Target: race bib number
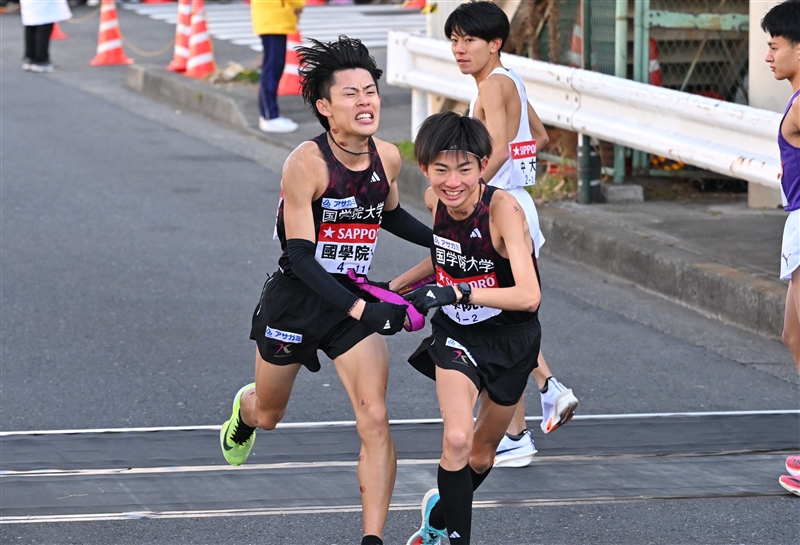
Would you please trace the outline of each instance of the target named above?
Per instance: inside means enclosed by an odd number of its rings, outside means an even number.
[[[458,303],[441,307],[442,311],[452,320],[462,325],[468,325],[478,323],[484,321],[501,313],[500,309],[470,304],[462,304]],[[467,278],[453,278],[444,271],[441,267],[437,267],[437,286],[450,286],[464,281],[474,288],[497,288],[498,284],[495,272]]]
[[[536,140],[519,142],[513,142],[509,144],[510,154],[512,161],[512,175],[519,183],[514,185],[530,186],[536,184]]]
[[[357,274],[367,274],[370,266],[380,226],[376,224],[336,224],[322,223],[319,231],[315,257],[327,272],[337,274],[344,274],[352,268]]]

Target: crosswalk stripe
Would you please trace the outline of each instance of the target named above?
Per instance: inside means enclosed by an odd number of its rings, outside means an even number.
[[[369,49],[386,47],[388,30],[400,30],[424,34],[426,27],[426,16],[415,10],[405,10],[396,6],[378,5],[349,5],[347,6],[309,6],[304,9],[299,22],[299,30],[305,41],[311,38],[326,42],[336,40],[344,28],[348,37],[360,39]],[[260,38],[253,34],[249,5],[242,3],[237,4],[209,5],[205,6],[208,29],[214,39],[228,41],[236,45],[243,45],[260,52],[262,48]],[[138,4],[124,3],[122,7],[142,15],[174,25],[177,21],[177,7],[173,4]]]

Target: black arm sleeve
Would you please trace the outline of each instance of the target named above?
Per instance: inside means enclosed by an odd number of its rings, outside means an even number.
[[[349,311],[359,298],[350,292],[330,275],[315,259],[315,245],[310,241],[303,239],[288,239],[287,244],[287,251],[293,273],[321,296],[345,312]]]
[[[433,230],[415,218],[399,205],[391,211],[384,211],[381,226],[389,232],[405,240],[417,245],[429,248],[432,242],[433,236]]]

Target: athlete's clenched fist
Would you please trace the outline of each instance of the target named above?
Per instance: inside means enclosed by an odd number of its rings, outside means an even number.
[[[362,312],[359,320],[367,325],[382,335],[393,335],[402,329],[406,316],[406,308],[405,306],[384,302],[379,302],[373,303],[367,302]]]
[[[426,314],[429,309],[453,304],[457,302],[457,295],[455,289],[451,286],[446,286],[442,287],[436,286],[425,286],[403,297],[411,303],[421,313]]]

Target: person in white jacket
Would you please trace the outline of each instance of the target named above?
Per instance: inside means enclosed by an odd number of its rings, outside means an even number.
[[[49,73],[54,71],[54,66],[50,59],[49,52],[50,38],[54,24],[71,18],[72,14],[66,0],[20,0],[21,16],[25,31],[25,50],[22,66],[24,70],[42,73]]]

